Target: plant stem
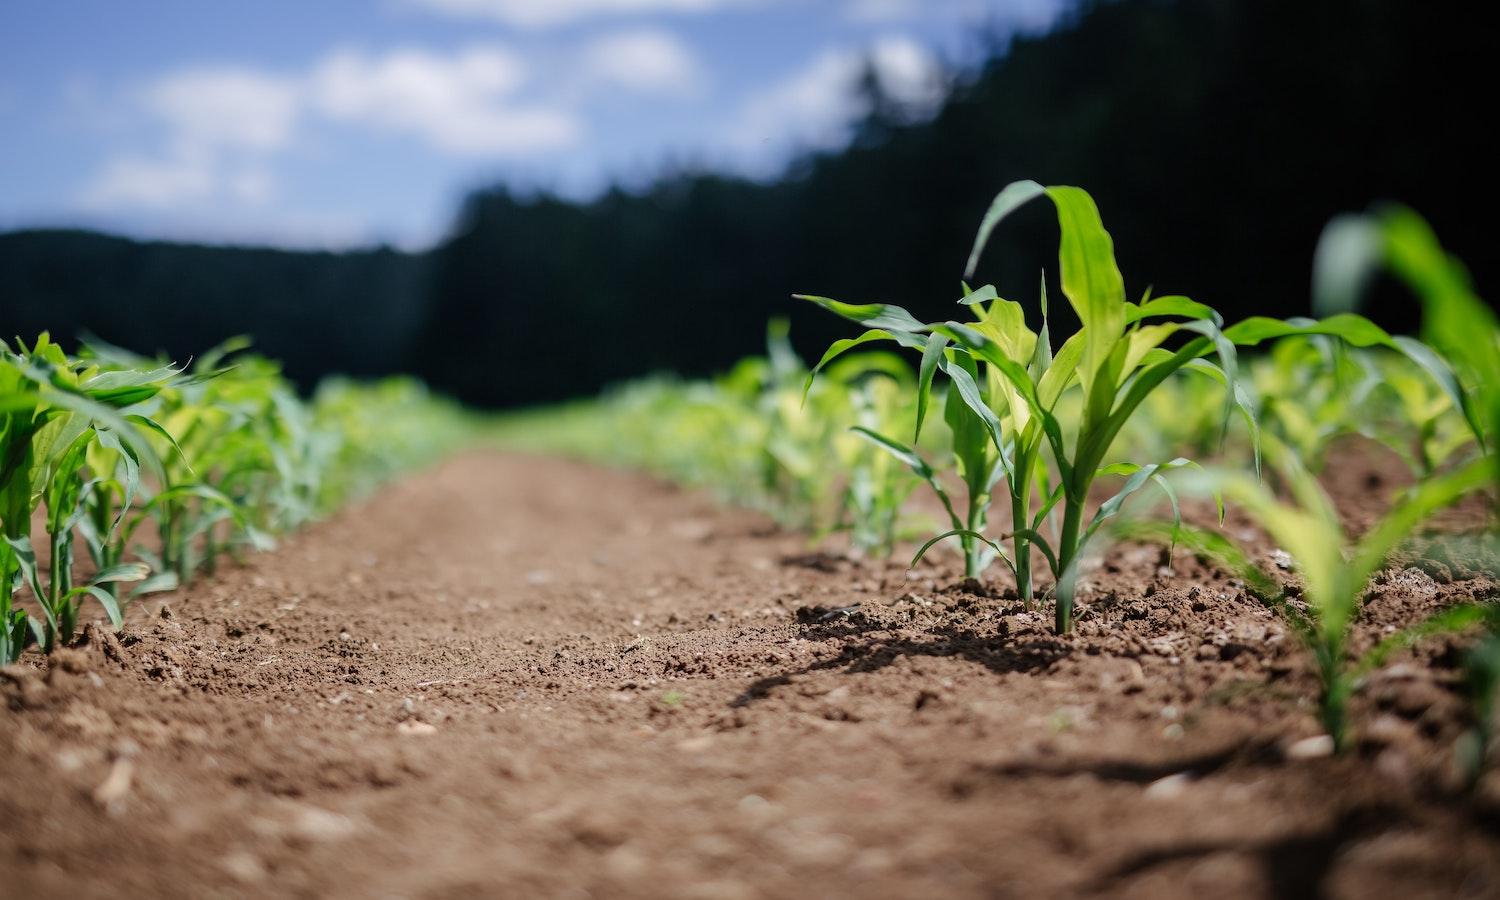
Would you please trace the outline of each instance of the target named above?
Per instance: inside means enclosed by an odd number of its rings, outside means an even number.
[[[1012,490],[1012,523],[1015,572],[1018,590],[1026,610],[1031,610],[1033,602],[1033,587],[1031,573],[1031,561],[1030,540],[1018,533],[1029,526],[1029,486],[1020,490]]]
[[[1321,720],[1325,730],[1334,741],[1335,752],[1342,753],[1346,748],[1346,704],[1351,687],[1347,679],[1337,674],[1325,675],[1321,703]]]
[[[1071,492],[1065,498],[1064,517],[1057,550],[1058,564],[1056,595],[1055,631],[1059,634],[1071,633],[1073,622],[1074,591],[1076,580],[1076,571],[1078,547],[1086,494]]]
[[[972,533],[982,533],[985,526],[984,515],[987,497],[971,485],[969,491],[966,527]],[[963,545],[965,556],[965,577],[970,578],[978,578],[981,573],[981,560],[984,544],[971,536],[965,535]]]

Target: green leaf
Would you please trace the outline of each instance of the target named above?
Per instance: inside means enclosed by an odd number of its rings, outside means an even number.
[[[830,345],[819,361],[807,375],[803,389],[802,397],[804,404],[819,372],[832,361],[845,352],[857,346],[875,341],[897,340],[896,334],[882,329],[871,329],[856,337],[837,340]]]
[[[1361,294],[1383,256],[1383,240],[1378,227],[1366,216],[1341,215],[1330,221],[1323,231],[1315,251],[1313,271],[1313,307],[1321,314],[1349,312],[1354,310]]]
[[[992,441],[997,452],[1004,454],[1005,447],[999,419],[984,400],[973,375],[961,365],[941,359],[937,365],[948,375],[952,385],[964,403],[982,424]]]
[[[901,307],[885,304],[870,304],[854,305],[819,296],[797,294],[793,298],[809,301],[847,319],[864,325],[868,328],[915,334],[926,332],[929,328]]]
[[[1061,575],[1058,558],[1045,536],[1033,529],[1018,529],[1012,532],[1012,536],[1024,539],[1029,545],[1037,548],[1043,555],[1055,577],[1060,579]]]
[[[1061,234],[1059,261],[1063,291],[1077,314],[1087,337],[1080,372],[1087,394],[1124,331],[1126,310],[1124,283],[1115,259],[1112,240],[1091,197],[1078,187],[1052,186],[1045,190],[1056,206]]]
[[[920,362],[916,402],[914,441],[919,440],[929,404],[934,375],[942,358],[949,339],[946,335],[935,332],[929,336]]]
[[[899,441],[862,426],[856,426],[851,429],[856,435],[880,448],[907,466],[913,472],[925,481],[938,497],[953,524],[961,524],[962,520],[958,516],[945,489],[938,478],[936,473],[914,448],[908,446]]]
[[[1282,586],[1252,561],[1240,546],[1219,531],[1184,524],[1174,525],[1159,521],[1128,521],[1115,524],[1110,528],[1113,534],[1126,539],[1165,544],[1175,543],[1198,555],[1215,561],[1246,584],[1251,593],[1264,602],[1282,594]]]
[[[979,290],[970,292],[965,287],[965,295],[958,301],[962,305],[970,306],[998,299],[998,293],[994,285],[984,285]]]
[[[863,426],[854,426],[850,430],[862,438],[879,447],[907,466],[915,473],[925,479],[935,478],[935,473],[914,449],[894,439],[885,436]]]
[[[1360,347],[1379,346],[1393,347],[1392,337],[1377,325],[1364,317],[1354,313],[1341,313],[1319,320],[1283,320],[1259,316],[1250,317],[1223,330],[1225,336],[1237,346],[1255,346],[1266,340],[1296,335],[1329,335],[1341,338],[1352,345]]]
[[[70,600],[77,596],[86,595],[94,597],[105,611],[116,631],[122,626],[123,622],[121,611],[115,598],[107,591],[95,585],[87,585],[76,588],[69,592],[65,599]]]
[[[1418,623],[1400,630],[1382,639],[1375,647],[1359,658],[1354,667],[1354,677],[1361,677],[1380,667],[1391,654],[1414,645],[1424,638],[1462,631],[1484,622],[1490,613],[1486,607],[1476,604],[1461,604],[1433,615]]]
[[[1360,586],[1384,564],[1389,554],[1432,514],[1483,488],[1496,476],[1497,458],[1486,456],[1474,460],[1459,469],[1429,478],[1417,484],[1396,502],[1389,513],[1364,535],[1358,544],[1354,558],[1349,565],[1351,576]]]
[[[1125,320],[1127,325],[1146,318],[1156,317],[1173,316],[1212,321],[1222,326],[1222,319],[1216,311],[1206,305],[1182,296],[1163,296],[1136,304],[1126,303]]]
[[[1033,181],[1024,180],[1015,182],[1005,187],[994,199],[983,217],[965,267],[965,279],[971,278],[977,266],[981,254],[995,228],[1007,216],[1016,209],[1046,192],[1045,188]]]
[[[914,556],[908,568],[914,568],[931,548],[941,541],[951,537],[964,537],[981,542],[990,547],[997,555],[1001,559],[1014,569],[1013,563],[1005,553],[1001,545],[979,533],[968,529],[956,528],[943,533],[929,540],[921,546]]]
[[[180,585],[180,580],[177,573],[168,571],[156,574],[135,585],[130,594],[131,598],[151,593],[166,592],[176,590]]]
[[[93,576],[91,582],[96,585],[108,583],[141,581],[147,578],[150,573],[150,568],[143,563],[133,562],[120,564],[101,571]]]
[[[1098,475],[1123,474],[1128,476],[1121,489],[1102,503],[1093,518],[1079,543],[1080,547],[1084,546],[1106,520],[1117,514],[1127,499],[1160,473],[1189,466],[1197,467],[1196,463],[1180,457],[1167,462],[1142,466],[1128,463],[1116,464],[1099,470]],[[1168,486],[1167,491],[1175,510],[1176,498]]]

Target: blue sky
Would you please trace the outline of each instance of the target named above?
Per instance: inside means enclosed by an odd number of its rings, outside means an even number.
[[[422,248],[440,237],[466,190],[498,181],[585,196],[612,180],[639,182],[671,163],[703,165],[760,176],[774,173],[796,147],[838,146],[857,111],[848,88],[864,59],[872,59],[890,88],[918,107],[936,102],[942,63],[971,60],[982,28],[1037,31],[1054,20],[1061,0],[224,0],[8,0],[0,10],[0,229],[36,225],[84,225],[150,237],[334,248],[378,242]]]

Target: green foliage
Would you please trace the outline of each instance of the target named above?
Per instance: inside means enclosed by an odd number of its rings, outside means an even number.
[[[1290,496],[1280,499],[1264,483],[1241,472],[1218,471],[1199,476],[1188,489],[1217,491],[1257,522],[1280,547],[1289,548],[1301,586],[1287,591],[1253,562],[1249,553],[1220,532],[1178,525],[1170,528],[1160,523],[1137,523],[1121,529],[1127,536],[1179,541],[1202,555],[1216,559],[1240,577],[1252,593],[1283,617],[1314,656],[1321,685],[1320,706],[1322,723],[1339,748],[1347,744],[1347,701],[1364,677],[1392,653],[1430,635],[1460,630],[1479,622],[1486,614],[1482,606],[1456,606],[1389,636],[1358,657],[1350,657],[1349,638],[1371,577],[1386,563],[1387,557],[1435,512],[1484,487],[1493,474],[1494,461],[1486,456],[1417,484],[1396,499],[1390,512],[1357,540],[1345,533],[1334,507],[1314,478],[1289,450],[1273,440],[1266,445]]]
[[[141,466],[160,474],[161,462],[141,432],[155,424],[139,410],[179,375],[170,367],[121,372],[101,368],[89,361],[69,359],[44,333],[29,347],[18,340],[14,349],[0,342],[0,455],[0,495],[0,537],[0,632],[0,662],[14,661],[33,638],[48,650],[73,638],[81,605],[87,596],[97,600],[114,623],[120,621],[120,609],[106,586],[144,578],[143,566],[131,565],[100,567],[86,584],[74,585],[73,533],[83,514],[82,499],[95,485],[87,476],[86,459],[91,448],[100,444],[132,462],[121,489],[133,490],[139,485]],[[49,552],[45,578],[31,541],[32,518],[41,507]],[[31,591],[43,619],[35,621],[16,605],[16,592],[24,586]]]
[[[710,381],[684,382],[667,376],[636,381],[607,392],[599,401],[505,415],[491,432],[501,445],[521,450],[562,453],[645,470],[691,486],[710,489],[729,502],[769,513],[783,527],[807,530],[817,537],[846,532],[855,551],[888,554],[897,539],[905,536],[904,506],[917,482],[910,472],[867,442],[868,434],[910,428],[913,411],[908,401],[914,381],[909,365],[888,353],[862,353],[841,361],[813,385],[806,367],[789,346],[784,322],[771,322],[766,356],[743,359],[731,372]]]
[[[1473,730],[1461,740],[1459,747],[1460,764],[1470,784],[1476,784],[1486,768],[1494,747],[1497,721],[1500,721],[1500,615],[1491,609],[1489,632],[1483,641],[1470,651],[1466,667],[1467,680],[1474,709],[1475,725]]]
[[[1492,453],[1500,428],[1500,321],[1493,310],[1476,295],[1463,264],[1445,252],[1425,220],[1405,207],[1391,207],[1367,215],[1337,217],[1325,231],[1316,255],[1315,299],[1321,308],[1339,310],[1354,307],[1371,276],[1382,267],[1397,276],[1414,292],[1422,307],[1422,344],[1407,338],[1402,345],[1420,365],[1430,356],[1438,362],[1423,367],[1437,373],[1442,388],[1467,421],[1481,453]],[[1419,417],[1427,409],[1423,397],[1416,395],[1406,402]],[[1439,446],[1452,449],[1451,440],[1441,440]],[[1424,446],[1424,456],[1433,452]]]
[[[242,352],[245,342],[232,341],[200,357],[190,372],[99,343],[70,358],[44,334],[32,346],[0,344],[0,624],[0,662],[13,662],[34,641],[47,652],[74,639],[83,602],[95,600],[117,628],[130,599],[144,592],[173,589],[214,564],[222,553],[269,546],[272,536],[296,528],[400,467],[427,461],[474,428],[462,414],[402,381],[372,386],[330,385],[312,405],[302,401],[272,362]],[[32,541],[33,521],[40,510],[47,551],[40,559]],[[75,549],[80,539],[88,551],[90,574],[78,581]],[[29,593],[36,615],[21,607],[22,592]]]
[[[976,312],[976,321],[921,323],[900,307],[876,304],[856,306],[820,297],[802,297],[869,329],[830,347],[819,367],[851,347],[872,341],[891,341],[923,351],[916,404],[918,437],[936,372],[948,382],[944,413],[952,438],[951,452],[968,497],[965,515],[960,516],[925,462],[908,463],[932,485],[950,515],[952,527],[922,548],[918,557],[938,540],[957,536],[963,545],[967,574],[978,575],[993,557],[1002,559],[1013,569],[1023,599],[1032,600],[1031,549],[1039,550],[1051,570],[1055,586],[1057,631],[1070,631],[1078,564],[1087,543],[1130,495],[1152,481],[1172,496],[1163,473],[1192,464],[1187,459],[1106,461],[1121,434],[1155,390],[1178,372],[1198,372],[1224,385],[1225,409],[1239,408],[1254,443],[1257,431],[1254,396],[1238,379],[1237,347],[1295,335],[1332,335],[1362,346],[1394,343],[1390,337],[1363,318],[1347,314],[1322,321],[1252,318],[1225,330],[1213,309],[1179,295],[1128,302],[1110,238],[1089,195],[1078,188],[1018,182],[1001,190],[983,219],[968,264],[971,273],[996,226],[1021,205],[1043,196],[1056,207],[1060,229],[1059,264],[1062,290],[1082,326],[1052,351],[1045,290],[1040,298],[1041,328],[1032,332],[1020,304],[1000,297],[992,285],[966,292],[960,303]],[[984,535],[992,490],[1003,485],[1011,505],[1011,555]],[[1094,483],[1099,476],[1124,476],[1122,488],[1089,517],[1085,511]],[[882,445],[910,462],[916,453],[888,435]],[[1060,504],[1061,519],[1049,538],[1041,533],[1046,520]],[[1063,414],[1069,394],[1076,396],[1076,414]]]

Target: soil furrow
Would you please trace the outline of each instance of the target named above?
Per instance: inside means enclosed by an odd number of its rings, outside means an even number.
[[[1086,577],[1078,635],[1052,637],[1047,610],[1025,611],[1001,583],[964,583],[947,556],[917,570],[809,552],[805,538],[647,478],[545,458],[474,453],[408,478],[220,576],[135,611],[119,640],[92,629],[85,647],[8,668],[0,682],[0,855],[7,897],[378,897],[589,896],[716,898],[803,896],[1493,896],[1500,891],[1500,784],[1467,799],[1453,787],[1451,744],[1467,723],[1452,643],[1438,642],[1379,674],[1355,706],[1362,739],[1348,758],[1303,758],[1297,741],[1315,734],[1313,682],[1287,629],[1223,574],[1184,557],[1168,570],[1157,548],[1121,547]],[[1381,609],[1407,615],[1495,590],[1484,577],[1438,579],[1411,567],[1386,574],[1361,625],[1365,638],[1382,633]]]

